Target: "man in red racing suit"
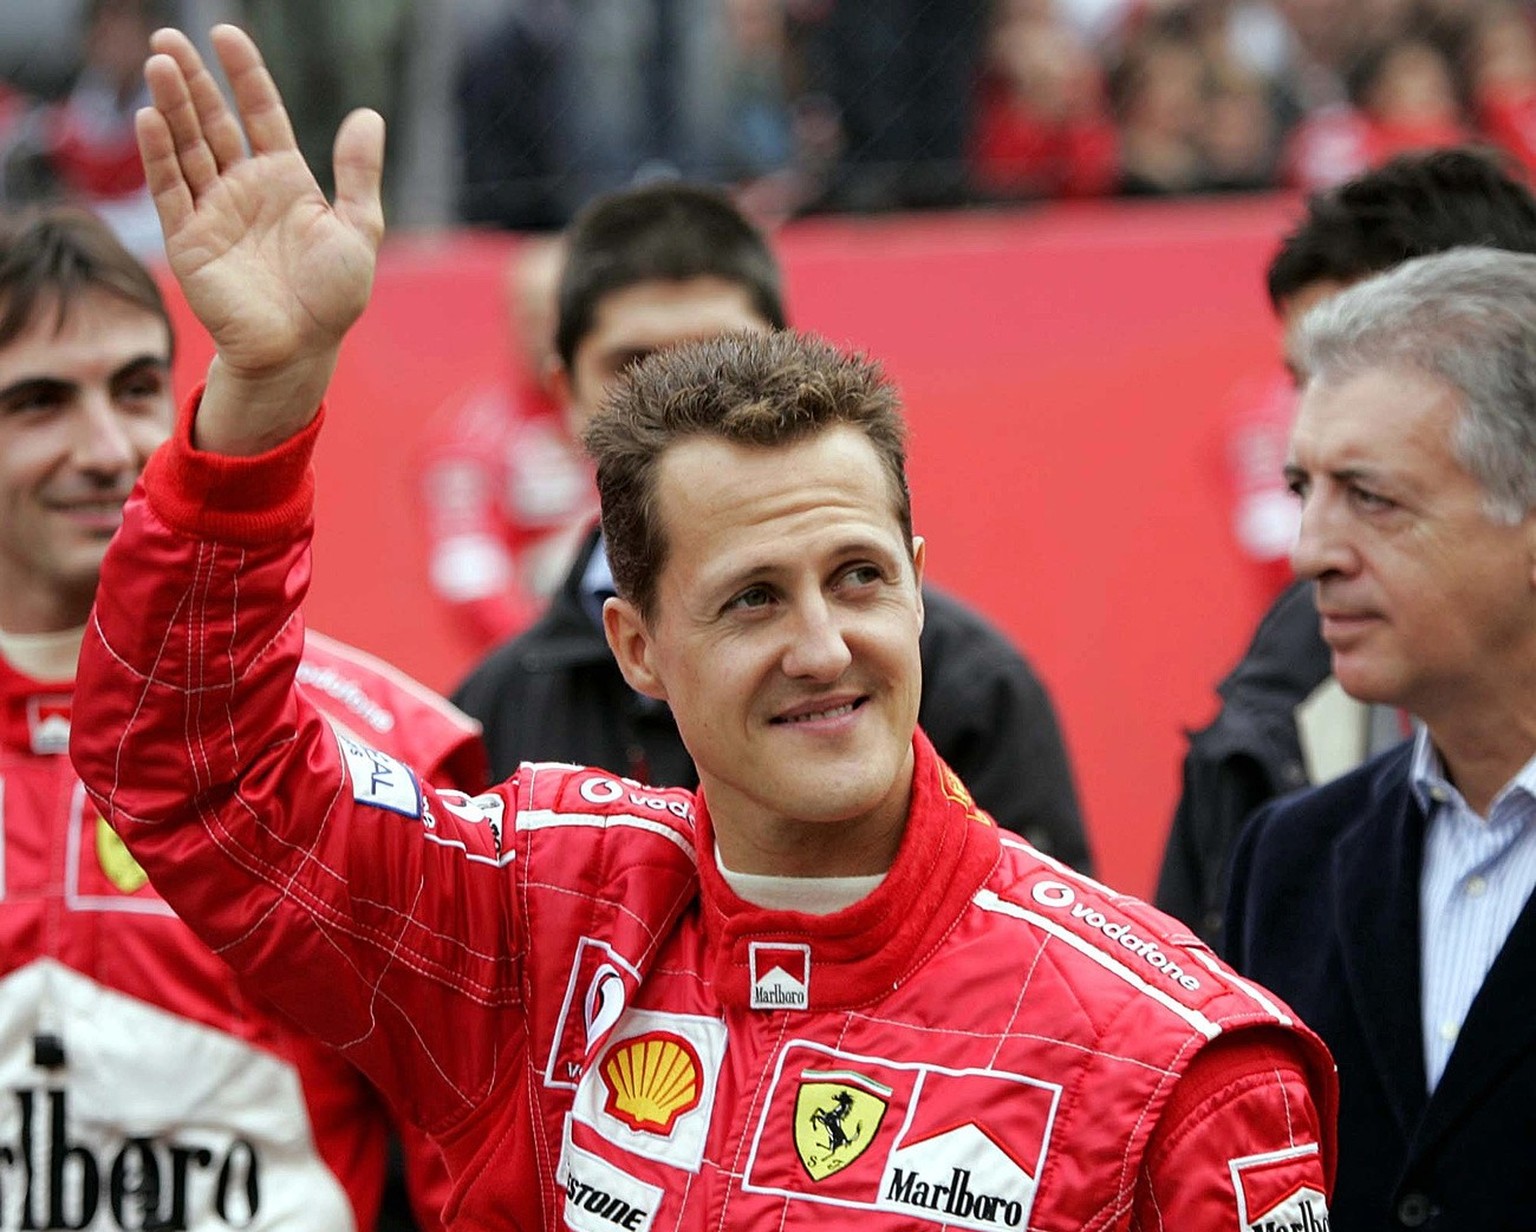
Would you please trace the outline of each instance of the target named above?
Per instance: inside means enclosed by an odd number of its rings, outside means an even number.
[[[0,302],[17,326],[0,341],[0,749],[0,1229],[299,1229],[370,1232],[378,1218],[391,1121],[379,1095],[351,1063],[304,1034],[260,1000],[172,912],[86,796],[67,756],[76,658],[107,538],[145,458],[172,428],[169,325],[155,281],[96,218],[66,210],[13,221],[0,233]],[[391,667],[330,639],[310,633],[296,672],[308,699],[337,729],[427,767],[448,783],[484,784],[484,757],[474,722]],[[447,1178],[434,1148],[411,1131],[406,1155],[418,1223],[435,1229]]]
[[[301,638],[295,603],[308,569],[307,436],[255,463],[193,452],[184,420],[174,445],[155,458],[107,565],[75,758],[167,896],[240,971],[388,1087],[446,1151],[463,1226],[576,1227],[807,1227],[860,1213],[870,1228],[914,1227],[914,1220],[974,1228],[1264,1228],[1257,1214],[1310,1207],[1323,1228],[1333,1113],[1327,1054],[1270,997],[1240,980],[1153,910],[1074,873],[991,826],[918,735],[912,809],[898,858],[875,893],[827,918],[753,908],[724,883],[702,799],[564,765],[527,765],[514,779],[479,797],[435,789],[377,748],[336,736],[291,682]]]
[[[302,634],[319,399],[341,337],[361,307],[382,222],[376,203],[383,134],[374,117],[352,117],[337,140],[337,209],[318,200],[250,40],[224,26],[213,37],[253,142],[245,155],[189,41],[162,31],[150,69],[157,110],[140,128],[174,267],[220,347],[204,393],[189,402],[170,444],[153,457],[109,557],[81,668],[82,702],[71,750],[88,788],[175,908],[265,994],[359,1064],[441,1146],[455,1183],[447,1219],[477,1229],[821,1228],[829,1221],[875,1229],[1327,1229],[1335,1090],[1327,1051],[1288,1012],[1160,915],[1002,836],[914,728],[922,543],[910,537],[893,392],[869,363],[791,333],[731,335],[658,353],[639,365],[592,429],[607,531],[622,531],[605,433],[687,406],[721,431],[734,413],[817,425],[769,445],[684,435],[653,460],[665,564],[637,569],[631,537],[610,533],[619,594],[604,610],[610,640],[631,684],[665,690],[700,769],[701,791],[659,790],[583,767],[535,763],[478,797],[432,787],[396,758],[331,729],[293,683]],[[217,235],[228,256],[220,269],[200,264]],[[263,330],[222,316],[230,295]]]

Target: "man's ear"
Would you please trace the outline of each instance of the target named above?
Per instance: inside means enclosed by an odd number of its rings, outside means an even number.
[[[654,667],[651,638],[644,621],[635,607],[623,598],[611,597],[605,600],[602,614],[605,634],[611,651],[627,683],[637,692],[657,700],[667,701],[666,691]]]
[[[923,594],[922,590],[926,556],[926,540],[920,536],[913,536],[913,563],[915,578],[917,607],[919,620],[919,629],[923,627],[924,615]]]

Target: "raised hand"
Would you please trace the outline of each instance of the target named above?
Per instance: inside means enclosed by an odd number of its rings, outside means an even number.
[[[218,353],[198,420],[199,445],[241,454],[276,444],[312,418],[333,368],[341,340],[367,304],[384,223],[380,195],[384,135],[382,118],[372,111],[353,112],[338,131],[334,154],[336,201],[327,203],[297,147],[287,111],[253,41],[234,26],[220,25],[210,36],[235,100],[233,112],[189,39],[177,30],[156,31],[145,72],[152,102],[135,119],[147,181],[161,221],[168,261],[194,312],[213,338]]]

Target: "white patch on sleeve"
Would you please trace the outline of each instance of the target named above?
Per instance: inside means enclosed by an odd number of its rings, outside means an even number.
[[[352,786],[353,797],[357,802],[374,806],[416,819],[422,817],[423,807],[422,794],[415,776],[409,768],[396,759],[337,731],[338,741]]]
[[[1329,1232],[1330,1220],[1326,1197],[1322,1191],[1322,1165],[1319,1144],[1312,1143],[1286,1149],[1230,1160],[1229,1165],[1238,1206],[1237,1232]]]

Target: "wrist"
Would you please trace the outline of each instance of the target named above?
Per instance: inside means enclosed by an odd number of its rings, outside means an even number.
[[[192,445],[204,452],[236,456],[251,456],[269,451],[301,432],[315,419],[336,365],[339,348],[332,348],[318,355],[259,372],[237,369],[216,356],[210,365],[206,386],[192,429]]]

